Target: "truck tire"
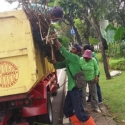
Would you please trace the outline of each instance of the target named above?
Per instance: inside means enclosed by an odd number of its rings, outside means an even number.
[[[51,101],[50,97],[51,99],[50,93],[47,93],[47,105],[48,113],[47,114],[38,116],[39,122],[44,124],[48,124],[52,125],[53,123],[53,114]]]

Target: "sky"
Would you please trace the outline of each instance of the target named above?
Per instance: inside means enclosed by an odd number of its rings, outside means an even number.
[[[4,11],[8,8],[6,7],[9,7],[9,3],[5,2],[5,0],[0,0],[0,12],[3,11]]]
[[[11,4],[7,2],[4,0],[0,0],[0,12],[9,11],[7,10],[12,10],[18,6],[18,2],[14,2]],[[124,5],[124,2],[122,2],[120,7],[121,9]]]
[[[7,10],[12,10],[18,6],[18,2],[15,2],[11,4],[7,2],[4,0],[0,0],[0,12],[9,11]]]

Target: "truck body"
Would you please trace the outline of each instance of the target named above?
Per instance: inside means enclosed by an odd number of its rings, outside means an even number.
[[[57,77],[56,72],[52,64],[48,62],[47,58],[43,56],[37,43],[33,38],[32,29],[29,21],[24,11],[22,10],[17,10],[15,11],[1,12],[0,15],[0,125],[12,125],[16,122],[16,125],[33,125],[34,121],[44,123],[48,122],[52,123],[52,117],[50,112],[51,108],[51,104],[50,95],[56,92],[57,88]]]

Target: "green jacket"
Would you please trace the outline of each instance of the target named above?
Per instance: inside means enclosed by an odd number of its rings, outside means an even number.
[[[96,62],[97,61],[98,66],[99,66],[99,62],[96,56],[96,53],[94,52],[92,52],[92,57],[95,58]],[[100,70],[98,75],[99,77],[100,75]],[[100,67],[98,67],[98,68],[99,68]]]
[[[68,77],[68,91],[71,91],[75,86],[74,80],[73,79],[69,72],[68,68],[66,67],[68,66],[73,76],[79,71],[81,71],[80,59],[79,56],[68,51],[63,47],[63,46],[59,49],[61,53],[65,58],[66,59],[62,62],[59,62],[54,65],[55,68],[57,69],[66,68],[66,72]]]
[[[88,62],[87,63],[83,57],[81,59],[80,57],[81,65],[85,78],[85,80],[88,81],[94,80],[95,76],[99,74],[98,66],[97,61],[93,58]]]
[[[92,52],[92,57],[96,59],[98,66],[99,64],[99,62],[97,58],[96,57],[96,53],[94,52]]]

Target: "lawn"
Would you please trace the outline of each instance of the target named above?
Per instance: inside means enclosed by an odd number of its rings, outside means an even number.
[[[109,113],[113,115],[114,117],[115,115],[118,116],[114,119],[116,120],[118,124],[116,125],[123,125],[123,124],[125,125],[125,98],[125,71],[122,71],[121,75],[120,76],[116,76],[114,77],[110,80],[106,80],[105,71],[104,73],[103,64],[101,63],[99,63],[99,68],[101,73],[100,76],[100,84],[102,92],[103,100],[104,103],[107,107],[109,111]]]

